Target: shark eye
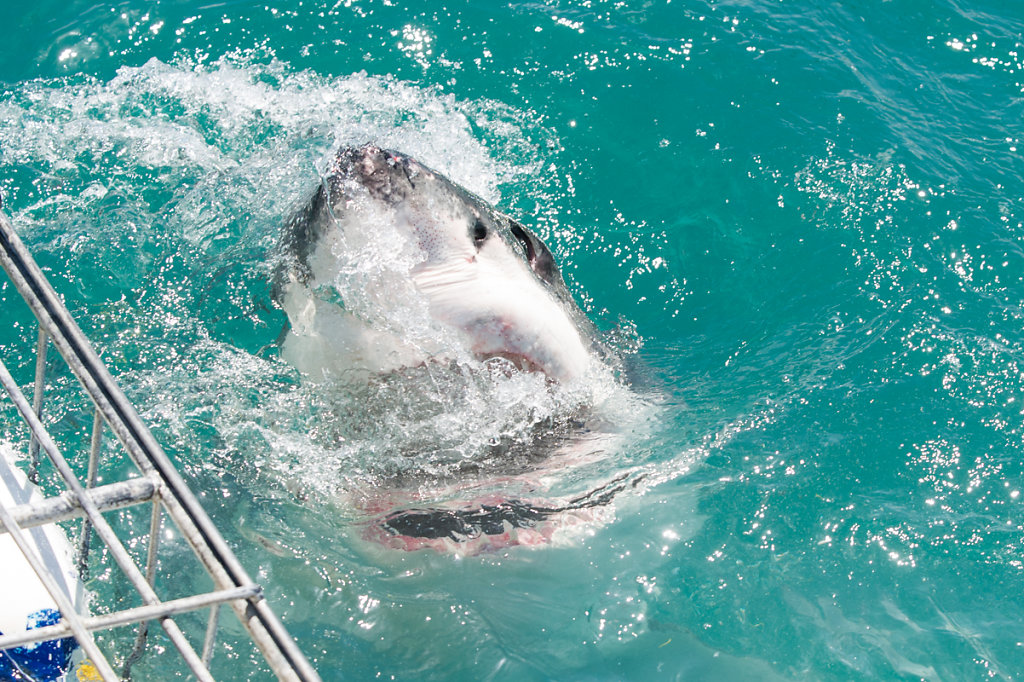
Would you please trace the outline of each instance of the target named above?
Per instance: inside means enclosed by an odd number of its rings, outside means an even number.
[[[471,233],[475,246],[479,249],[488,236],[488,232],[487,228],[481,220],[477,219],[472,228]]]

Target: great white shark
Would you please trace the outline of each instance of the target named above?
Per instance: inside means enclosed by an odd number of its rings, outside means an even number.
[[[307,374],[331,374],[356,369],[379,373],[470,357],[485,362],[497,359],[524,372],[543,373],[548,382],[575,386],[606,373],[614,358],[602,346],[593,326],[570,294],[549,248],[533,231],[438,172],[404,154],[371,145],[342,148],[329,159],[315,192],[285,225],[276,289],[290,328],[282,343],[282,356]],[[504,494],[471,495],[468,501],[407,507],[421,497],[402,489],[369,492],[361,506],[379,514],[369,534],[386,545],[408,549],[427,547],[464,552],[489,547],[546,542],[555,528],[598,518],[612,497],[627,484],[621,478],[569,499],[526,499],[520,491],[534,486],[531,477],[514,474],[502,478]],[[537,445],[557,440],[562,446],[547,451],[543,459],[553,467],[580,465],[603,448],[591,433],[586,454],[576,453],[578,442],[538,432]],[[477,486],[466,481],[453,487],[468,492]]]
[[[358,312],[358,302],[340,301],[346,316],[333,315],[328,307],[340,308],[331,295],[333,281],[340,276],[360,278],[360,263],[350,253],[364,247],[379,255],[388,249],[397,256],[384,269],[392,268],[390,281],[385,272],[372,295],[382,298],[376,304],[421,306],[436,327],[456,335],[478,359],[505,358],[523,370],[542,372],[554,380],[568,382],[584,377],[594,364],[596,346],[592,327],[567,288],[550,250],[534,232],[437,172],[406,155],[372,145],[342,148],[330,161],[321,183],[305,207],[289,222],[284,237],[286,265],[279,278],[279,299],[289,319],[293,339],[284,341],[284,354],[302,367],[310,353],[324,357],[343,352],[369,368],[381,371],[433,359],[445,350],[431,346],[430,340],[397,329],[393,320],[380,324],[379,310]],[[345,261],[345,273],[339,272],[339,261]],[[404,274],[412,288],[400,280]]]

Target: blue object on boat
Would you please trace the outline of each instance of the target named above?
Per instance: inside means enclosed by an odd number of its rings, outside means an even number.
[[[64,679],[70,667],[72,654],[77,645],[73,637],[67,637],[0,651],[0,678],[15,680],[31,680],[39,682],[50,682]],[[26,630],[34,629],[57,624],[61,618],[59,611],[47,607],[29,615]]]

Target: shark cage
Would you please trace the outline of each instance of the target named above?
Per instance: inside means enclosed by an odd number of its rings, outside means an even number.
[[[177,651],[179,675],[212,681],[211,660],[227,624],[219,623],[223,605],[229,605],[242,629],[231,625],[233,634],[255,645],[249,654],[282,680],[316,680],[320,679],[245,570],[79,328],[6,217],[0,213],[0,263],[39,324],[32,398],[26,397],[3,360],[12,349],[0,346],[0,382],[13,407],[0,395],[0,406],[28,431],[22,444],[0,443],[0,676],[17,680],[114,680],[131,678],[131,668],[145,656]],[[82,401],[86,437],[67,458],[44,421],[47,382],[62,363],[46,356],[52,345],[85,392],[78,395],[74,380],[66,382]],[[161,537],[170,537],[177,531],[176,561],[200,565],[208,576],[197,593],[175,594],[171,580],[155,580],[161,559]],[[90,600],[90,568],[93,580],[100,574],[116,596]],[[97,638],[97,632],[126,627],[135,628],[122,637]],[[139,532],[140,522],[124,523],[124,516],[134,505],[135,519],[149,520],[148,529]],[[111,446],[117,451],[118,467],[106,464]],[[23,358],[33,353],[29,340]],[[155,621],[163,631],[150,630]]]

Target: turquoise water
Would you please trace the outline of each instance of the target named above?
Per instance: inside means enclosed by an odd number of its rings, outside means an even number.
[[[0,10],[7,31],[0,53],[0,192],[8,212],[67,303],[325,679],[793,679],[1017,679],[1024,668],[1024,471],[1024,225],[1021,183],[1024,14],[1011,3],[909,0],[846,3],[754,1],[480,3],[260,2],[42,2]],[[624,473],[644,472],[646,483],[616,497],[613,513],[559,544],[464,556],[387,550],[364,538],[366,513],[351,501],[360,490],[385,495],[393,474],[449,466],[490,419],[508,430],[567,407],[564,395],[529,405],[530,382],[473,385],[481,398],[468,408],[440,386],[424,408],[399,379],[361,388],[312,386],[278,358],[275,342],[285,320],[269,287],[277,229],[313,187],[325,155],[339,145],[369,141],[408,152],[534,226],[555,253],[574,293],[601,328],[642,346],[630,359],[629,390],[613,387],[605,408],[616,437],[595,461],[554,478],[549,494],[560,495]],[[34,325],[4,281],[0,348],[28,386]],[[87,420],[64,380],[49,412],[66,441],[81,440]],[[257,664],[229,635],[214,670],[228,679],[261,679]],[[162,656],[141,664],[151,680],[178,676]],[[415,419],[420,409],[462,417],[458,428]],[[22,440],[9,412],[0,412],[2,438]],[[162,567],[168,582],[182,581],[172,554]],[[90,586],[102,596],[117,592],[101,576]]]

